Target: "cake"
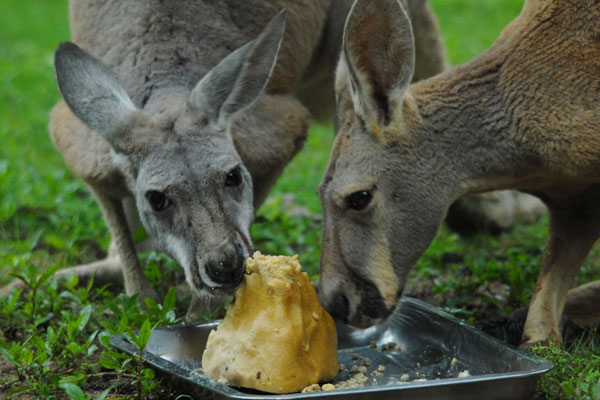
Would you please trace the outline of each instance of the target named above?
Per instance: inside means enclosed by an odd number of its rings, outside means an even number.
[[[212,379],[226,381],[229,385],[250,388],[272,393],[287,393],[299,391],[308,386],[319,382],[331,380],[338,372],[337,353],[337,336],[334,321],[320,304],[315,290],[308,275],[302,270],[297,257],[275,256],[266,256],[257,251],[246,263],[245,281],[237,292],[218,328],[210,333],[202,360],[202,367],[205,374]]]

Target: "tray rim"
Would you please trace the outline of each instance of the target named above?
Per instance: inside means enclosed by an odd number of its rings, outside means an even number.
[[[165,373],[194,384],[227,398],[239,400],[314,398],[328,396],[349,396],[362,394],[416,389],[424,387],[451,386],[494,381],[500,381],[518,378],[521,379],[540,376],[553,368],[554,364],[544,358],[517,348],[483,332],[467,324],[463,321],[439,308],[418,299],[409,297],[403,297],[401,302],[459,324],[463,328],[482,336],[498,345],[505,347],[508,351],[537,363],[537,367],[523,371],[515,371],[457,378],[444,378],[433,380],[408,382],[356,388],[351,388],[322,392],[278,394],[251,394],[241,392],[231,387],[213,380],[203,375],[195,373],[157,355],[143,351],[142,356],[143,361]],[[111,345],[121,351],[134,356],[138,354],[137,350],[122,333],[108,339]],[[175,330],[187,327],[197,327],[216,324],[221,320],[212,320],[205,322],[175,325],[155,328],[159,330]],[[175,371],[179,375],[173,375]]]

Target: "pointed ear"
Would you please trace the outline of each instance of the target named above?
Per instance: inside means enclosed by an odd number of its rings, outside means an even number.
[[[351,92],[355,111],[363,120],[369,129],[377,125],[385,126],[394,119],[394,113],[399,112],[404,95],[412,79],[415,60],[414,38],[409,17],[398,0],[357,0],[352,7],[345,25],[343,40],[343,59],[347,66]]]
[[[60,44],[55,54],[55,64],[56,74],[59,90],[74,114],[88,126],[102,135],[116,151],[120,148],[120,134],[124,128],[131,120],[136,108],[123,87],[117,75],[99,60],[90,55],[74,44],[69,42],[65,42]]]
[[[285,28],[285,10],[283,10],[273,18],[258,37],[230,54],[217,64],[196,86],[191,92],[189,101],[191,105],[204,114],[211,123],[228,124],[235,113],[251,105],[264,89],[275,65],[277,56]]]

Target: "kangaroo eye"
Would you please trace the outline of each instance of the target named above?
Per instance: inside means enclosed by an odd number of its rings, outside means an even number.
[[[151,190],[146,193],[145,196],[154,211],[158,212],[162,211],[168,207],[171,203],[167,196],[163,193],[158,191]]]
[[[236,167],[226,174],[225,185],[231,187],[239,186],[242,182],[242,176],[239,167]]]
[[[370,202],[372,198],[372,195],[370,191],[357,191],[347,196],[345,200],[348,207],[358,211],[364,209]]]

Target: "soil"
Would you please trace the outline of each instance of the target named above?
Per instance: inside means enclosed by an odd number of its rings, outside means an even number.
[[[527,315],[528,308],[524,307],[513,311],[509,316],[505,315],[500,308],[482,300],[483,296],[488,297],[505,296],[505,290],[499,282],[488,282],[486,288],[481,288],[469,298],[469,303],[464,307],[473,313],[476,328],[498,339],[515,346],[519,346]],[[454,297],[453,293],[436,294],[433,290],[435,286],[434,282],[420,279],[409,282],[403,295],[416,298],[438,307],[446,307],[448,301]],[[563,321],[562,328],[562,337],[568,342],[581,338],[581,335],[590,332],[569,321]],[[457,278],[450,276],[442,276],[437,279],[442,282]],[[596,330],[600,333],[600,325]]]
[[[490,335],[515,346],[519,345],[527,312],[526,308],[514,311],[510,316],[506,316],[499,307],[484,301],[484,298],[492,298],[503,297],[507,295],[506,290],[500,282],[492,281],[469,297],[469,302],[463,307],[472,313],[475,320],[475,326]],[[417,298],[437,307],[446,307],[449,300],[459,295],[451,292],[434,293],[435,286],[456,279],[456,277],[448,274],[436,278],[436,283],[430,280],[414,279],[409,282],[404,292],[405,296]]]

